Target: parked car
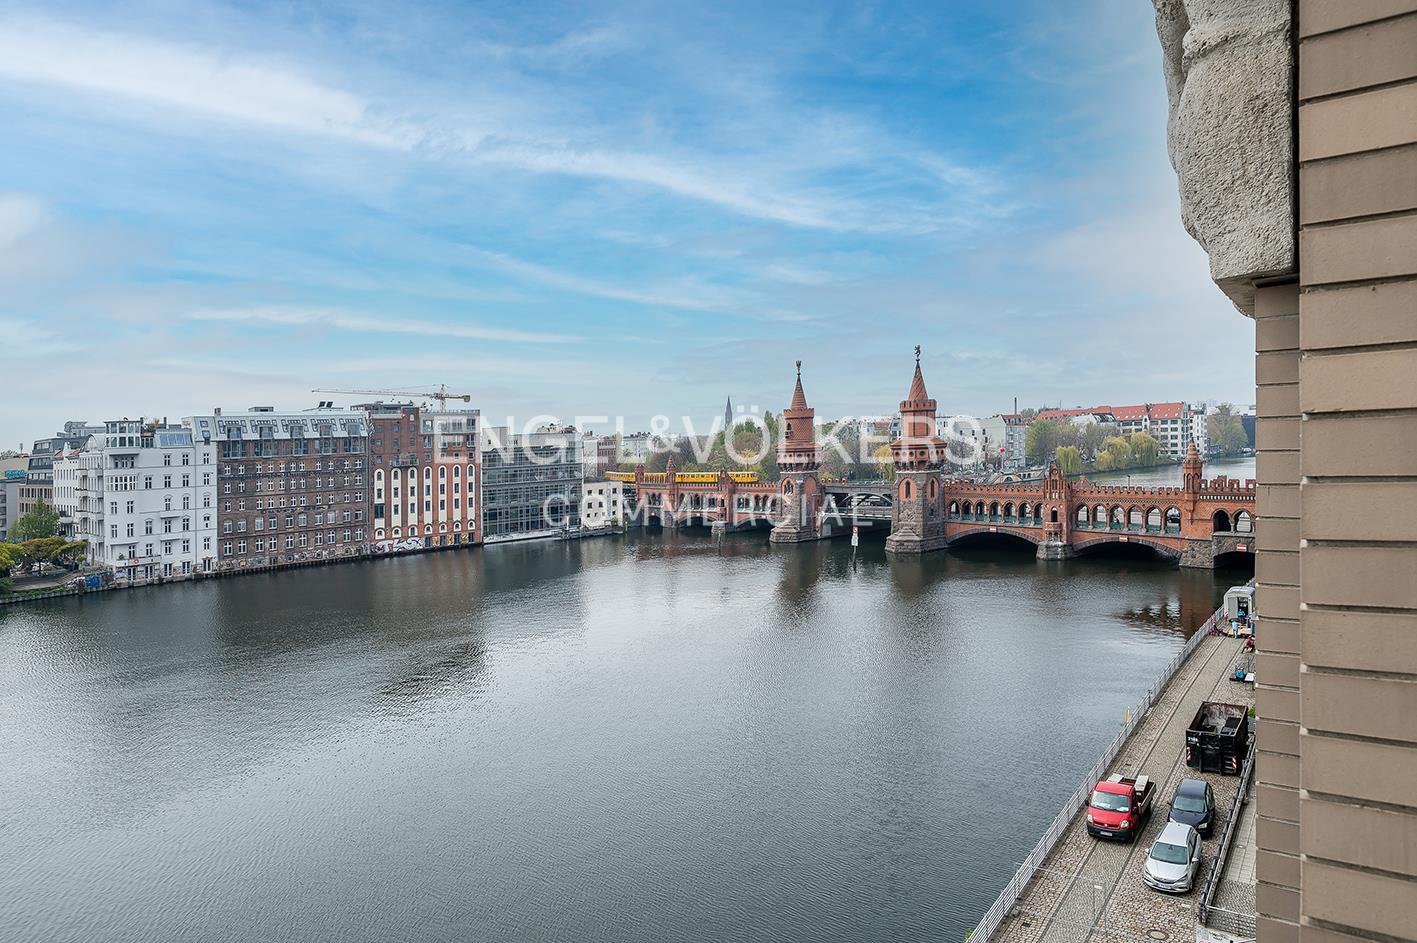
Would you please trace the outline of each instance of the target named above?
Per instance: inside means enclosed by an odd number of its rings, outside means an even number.
[[[1088,832],[1093,837],[1133,841],[1152,811],[1155,786],[1146,776],[1139,776],[1134,779],[1115,774],[1096,784],[1089,801],[1086,818]]]
[[[1143,865],[1143,878],[1146,884],[1156,890],[1166,893],[1187,893],[1193,888],[1201,863],[1201,839],[1196,830],[1189,825],[1178,822],[1168,822],[1150,849]]]
[[[1171,802],[1168,820],[1188,825],[1196,829],[1203,838],[1210,838],[1214,827],[1216,807],[1213,791],[1209,783],[1195,779],[1183,779],[1178,786]]]

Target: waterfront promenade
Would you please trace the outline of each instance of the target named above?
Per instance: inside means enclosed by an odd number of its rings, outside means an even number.
[[[1081,807],[1012,910],[989,939],[1003,943],[1069,943],[1073,941],[1194,940],[1197,921],[1197,908],[1206,878],[1217,864],[1216,855],[1240,777],[1197,773],[1184,765],[1185,731],[1200,704],[1207,699],[1253,705],[1254,686],[1230,680],[1233,667],[1243,648],[1243,640],[1217,636],[1204,638],[1173,674],[1109,768],[1108,773],[1149,776],[1160,785],[1155,810],[1142,835],[1132,844],[1098,841],[1087,834]],[[1204,860],[1194,889],[1189,895],[1169,896],[1152,891],[1141,880],[1142,862],[1166,821],[1170,798],[1182,778],[1204,778],[1211,782],[1217,802],[1217,824],[1204,846]]]

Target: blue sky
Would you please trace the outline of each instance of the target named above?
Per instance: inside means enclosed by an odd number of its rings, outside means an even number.
[[[906,4],[616,3],[74,3],[0,4],[0,358],[8,389],[37,392],[0,401],[0,443],[37,437],[67,418],[184,414],[214,406],[312,406],[317,387],[448,387],[469,392],[489,416],[625,414],[633,428],[657,412],[713,417],[725,398],[779,410],[790,393],[795,358],[819,415],[890,413],[909,385],[912,345],[923,344],[930,390],[947,412],[992,413],[1020,404],[1252,398],[1251,327],[1208,281],[1203,253],[1183,234],[1165,143],[1165,96],[1149,5],[1132,0]]]

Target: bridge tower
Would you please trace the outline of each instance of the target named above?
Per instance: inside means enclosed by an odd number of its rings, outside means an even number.
[[[796,384],[790,406],[783,412],[783,428],[777,451],[777,462],[781,474],[780,493],[780,514],[770,534],[770,541],[793,543],[815,540],[821,537],[819,516],[823,495],[818,476],[820,454],[815,431],[815,411],[807,403],[801,380],[801,361],[797,360]]]
[[[891,445],[896,474],[891,532],[886,541],[886,551],[897,553],[921,553],[942,548],[945,544],[943,484],[940,471],[945,455],[946,443],[936,435],[937,402],[928,396],[920,366],[921,349],[917,344],[914,378],[906,398],[900,405],[902,436]]]

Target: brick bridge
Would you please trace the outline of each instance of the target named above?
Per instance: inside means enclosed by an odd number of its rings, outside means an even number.
[[[926,392],[917,352],[914,378],[906,400],[901,403],[902,435],[891,445],[897,480],[891,483],[820,478],[814,412],[807,404],[799,372],[791,405],[783,414],[783,436],[778,448],[779,482],[760,482],[750,473],[678,472],[671,460],[664,473],[614,474],[633,487],[636,520],[665,526],[706,525],[720,531],[770,527],[773,542],[797,542],[835,536],[855,526],[889,526],[888,553],[921,553],[981,538],[1010,538],[1031,543],[1041,559],[1062,559],[1104,547],[1140,545],[1183,566],[1210,567],[1225,555],[1254,553],[1256,483],[1221,477],[1206,480],[1194,445],[1183,463],[1180,487],[1111,486],[1064,477],[1055,464],[1039,482],[988,485],[944,472],[947,444],[936,436],[936,404]]]

